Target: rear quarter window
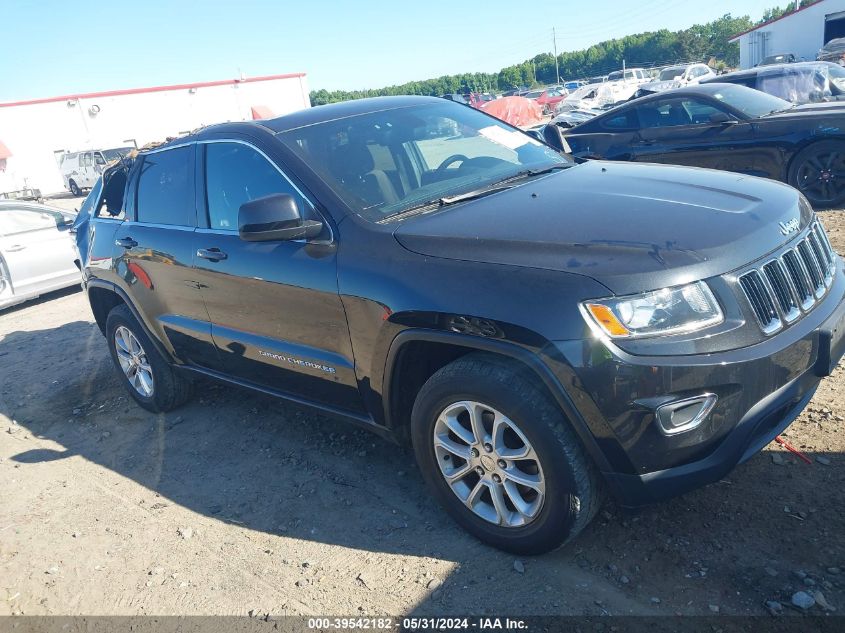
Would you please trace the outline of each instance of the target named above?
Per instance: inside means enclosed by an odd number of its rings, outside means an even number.
[[[168,225],[195,226],[195,204],[193,170],[193,147],[187,146],[157,152],[144,156],[137,185],[136,217],[138,222]]]

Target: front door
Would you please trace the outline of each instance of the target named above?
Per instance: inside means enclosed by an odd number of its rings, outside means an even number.
[[[295,397],[357,412],[364,410],[358,391],[349,334],[337,285],[336,244],[327,223],[320,238],[310,241],[279,241],[249,242],[241,239],[238,232],[238,210],[242,203],[275,193],[292,194],[304,212],[317,213],[311,203],[267,156],[252,145],[232,140],[198,144],[198,162],[204,166],[203,193],[206,200],[207,228],[197,230],[196,276],[204,297],[224,372],[231,377]]]
[[[710,102],[693,97],[678,97],[651,101],[637,107],[641,128],[632,140],[633,160],[702,167],[754,174],[759,153],[751,123],[737,118],[725,110]]]

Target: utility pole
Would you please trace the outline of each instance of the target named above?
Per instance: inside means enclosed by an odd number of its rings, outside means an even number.
[[[560,83],[559,65],[558,58],[556,39],[556,30],[553,26],[553,40],[555,61],[556,73],[556,83]]]

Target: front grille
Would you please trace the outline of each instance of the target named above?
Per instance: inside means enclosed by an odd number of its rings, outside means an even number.
[[[814,222],[805,236],[795,244],[764,264],[758,269],[753,269],[739,276],[739,284],[749,303],[764,334],[771,334],[799,318],[813,307],[816,302],[823,297],[832,283],[835,266],[835,255],[825,231],[819,222]]]

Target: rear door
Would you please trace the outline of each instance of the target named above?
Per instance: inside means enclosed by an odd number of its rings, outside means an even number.
[[[238,213],[241,203],[275,193],[288,193],[296,199],[303,213],[321,217],[313,204],[292,181],[290,177],[256,145],[240,140],[222,140],[198,144],[198,160],[205,175],[202,192],[205,227],[198,229],[196,273],[204,297],[224,372],[231,377],[293,396],[347,410],[364,411],[355,376],[352,350],[345,314],[338,292],[336,264],[337,243],[327,222],[323,234],[315,240],[246,242],[238,234]]]
[[[703,167],[754,174],[759,151],[756,145],[753,125],[748,121],[739,119],[730,112],[711,101],[694,97],[685,96],[654,100],[638,105],[637,110],[641,128],[632,140],[632,160]]]
[[[200,290],[192,270],[196,245],[196,219],[194,146],[190,144],[150,152],[141,157],[134,168],[127,194],[129,205],[127,219],[115,230],[116,269],[125,290],[144,318],[148,327],[181,362],[212,368],[218,367],[216,351],[211,340],[210,326]]]
[[[61,213],[23,205],[17,208],[3,208],[0,212],[0,265],[8,272],[14,294],[18,296],[50,291],[75,280],[81,280],[79,272],[74,263],[75,255],[66,217]],[[0,288],[0,293],[5,297],[9,289]]]

